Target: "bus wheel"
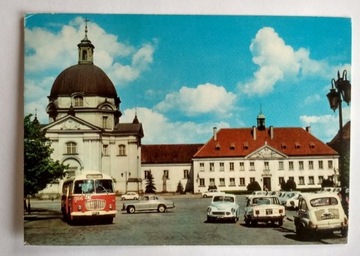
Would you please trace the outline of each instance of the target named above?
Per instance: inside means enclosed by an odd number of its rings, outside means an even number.
[[[131,214],[135,213],[135,207],[134,206],[130,206],[127,208],[127,212]]]

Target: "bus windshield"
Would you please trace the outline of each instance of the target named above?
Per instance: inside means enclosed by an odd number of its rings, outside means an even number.
[[[75,183],[74,190],[74,194],[92,193],[96,192],[97,193],[112,193],[113,191],[112,180],[108,179],[95,180],[91,179],[85,179],[81,180],[76,180]]]

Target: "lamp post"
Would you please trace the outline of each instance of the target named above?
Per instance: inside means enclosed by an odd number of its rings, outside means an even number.
[[[132,176],[131,175],[131,173],[127,171],[123,172],[125,173],[121,173],[121,177],[125,176],[125,193],[127,193],[128,181],[128,177]]]
[[[327,95],[328,100],[331,108],[335,112],[338,107],[339,109],[339,163],[339,167],[340,183],[342,188],[341,195],[343,204],[344,206],[346,201],[345,186],[345,179],[344,160],[343,137],[343,131],[342,108],[342,101],[345,101],[349,105],[351,98],[351,83],[347,79],[347,72],[348,71],[344,70],[341,78],[340,76],[340,72],[337,73],[338,79],[336,80],[333,78],[331,81],[331,85],[332,87]]]

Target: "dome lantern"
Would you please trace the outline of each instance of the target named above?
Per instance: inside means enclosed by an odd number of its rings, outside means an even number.
[[[78,63],[81,64],[93,64],[93,58],[94,46],[88,38],[87,35],[88,30],[87,27],[87,22],[90,20],[86,19],[85,20],[85,34],[84,39],[82,39],[80,43],[76,46],[78,46]]]

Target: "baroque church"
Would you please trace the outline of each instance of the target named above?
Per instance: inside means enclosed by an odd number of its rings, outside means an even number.
[[[124,188],[131,190],[139,190],[141,185],[141,140],[144,135],[142,124],[138,120],[136,114],[132,123],[121,123],[120,99],[112,82],[102,69],[94,65],[94,46],[87,36],[87,26],[85,26],[85,36],[78,45],[78,63],[67,68],[58,75],[53,84],[48,98],[49,102],[46,109],[49,116],[49,123],[44,128],[54,150],[52,157],[69,166],[67,176],[80,174],[82,170],[97,170],[110,175],[114,178],[116,186],[115,190],[120,193],[124,193]],[[46,190],[50,193],[60,191],[61,183],[49,185]]]

